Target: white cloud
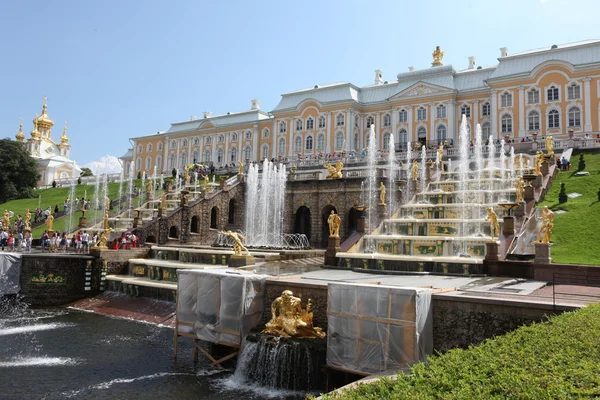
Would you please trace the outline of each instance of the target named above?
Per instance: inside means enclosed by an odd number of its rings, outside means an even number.
[[[111,174],[112,173],[119,173],[121,170],[121,165],[118,159],[114,156],[107,155],[102,157],[98,160],[94,161],[88,163],[83,166],[91,169],[94,175],[105,173]]]
[[[548,2],[550,0],[540,0],[540,4],[541,2],[543,4]]]

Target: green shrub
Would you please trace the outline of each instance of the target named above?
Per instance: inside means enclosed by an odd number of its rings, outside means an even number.
[[[457,349],[430,358],[427,364],[420,363],[413,366],[410,375],[399,375],[397,380],[383,379],[371,384],[363,384],[353,389],[327,395],[325,399],[537,399],[600,398],[600,305],[592,305],[581,310],[552,317],[546,322],[520,328],[503,336],[488,340],[481,344],[465,350]]]

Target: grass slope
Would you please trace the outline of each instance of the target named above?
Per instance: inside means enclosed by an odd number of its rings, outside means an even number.
[[[585,170],[591,174],[583,177],[576,177],[579,154],[575,154],[571,157],[572,171],[560,171],[544,202],[538,206],[547,206],[553,211],[564,210],[568,213],[555,215],[555,224],[551,238],[554,244],[551,249],[553,262],[560,263],[577,264],[600,265],[600,252],[597,247],[597,240],[599,236],[600,206],[597,193],[600,188],[600,152],[584,153],[586,164]],[[584,196],[569,200],[565,203],[559,205],[558,200],[561,182],[565,184],[567,194],[575,192]]]
[[[518,329],[505,335],[488,340],[482,344],[465,350],[460,349],[452,350],[442,355],[432,356],[427,364],[420,363],[413,366],[410,375],[399,374],[397,381],[383,379],[374,383],[360,385],[356,388],[324,396],[325,399],[355,400],[376,399],[560,399],[577,398],[598,398],[600,394],[600,358],[600,305],[596,304],[577,311],[550,318],[549,321]]]

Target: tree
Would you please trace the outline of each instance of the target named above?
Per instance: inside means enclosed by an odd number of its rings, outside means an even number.
[[[2,160],[2,167],[0,175],[0,203],[19,198],[29,198],[34,196],[33,191],[35,188],[40,176],[37,162],[29,154],[24,144],[7,138],[0,140],[0,160]]]
[[[82,172],[80,176],[82,177],[93,176],[94,176],[93,173],[90,168],[84,167],[80,169],[82,170]]]

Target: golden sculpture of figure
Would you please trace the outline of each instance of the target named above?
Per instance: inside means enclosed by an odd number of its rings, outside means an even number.
[[[545,205],[542,210],[542,215],[541,217],[542,223],[537,236],[537,242],[544,243],[549,243],[552,230],[554,223],[554,213]]]
[[[152,182],[151,180],[147,180],[146,183],[146,193],[151,193],[152,191]]]
[[[443,156],[444,148],[443,144],[440,144],[437,150],[437,164],[441,167],[443,163]]]
[[[442,60],[445,52],[441,51],[440,46],[436,46],[436,48],[432,54],[433,59],[432,66],[441,66],[443,65]]]
[[[219,233],[231,238],[234,242],[232,246],[233,248],[234,254],[238,256],[242,255],[242,252],[245,251],[248,255],[249,253],[248,249],[242,244],[246,241],[246,238],[240,233],[229,230],[226,232],[221,230]]]
[[[209,180],[208,175],[205,175],[204,180],[204,188],[206,188],[207,184],[208,186]]]
[[[240,160],[238,167],[238,174],[239,176],[243,176],[244,165]]]
[[[25,223],[25,231],[31,231],[31,224],[30,226],[31,216],[30,209],[26,209],[25,216],[24,225]]]
[[[552,136],[553,135],[548,135],[545,140],[545,144],[548,157],[549,156],[553,156],[554,154],[554,142]]]
[[[499,233],[500,231],[497,214],[495,212],[492,207],[488,207],[487,210],[487,215],[486,220],[491,222],[490,223],[490,230],[491,240],[494,240],[499,237]]]
[[[185,168],[185,176],[184,174],[185,180],[185,182],[188,186],[190,183],[190,179],[191,179],[190,175],[189,170],[188,168]]]
[[[386,188],[384,183],[382,182],[380,182],[380,201],[379,205],[386,205],[385,199],[386,197]]]
[[[49,214],[47,219],[45,223],[45,224],[47,227],[47,231],[49,232],[53,232],[53,222],[54,218],[52,214]]]
[[[534,161],[535,174],[538,175],[542,175],[541,171],[541,167],[543,160],[543,155],[542,153],[538,151],[535,156]]]
[[[103,221],[103,229],[106,230],[109,228],[109,213],[107,209],[104,214]]]
[[[524,188],[525,184],[521,175],[517,180],[515,184],[516,192],[516,203],[520,203],[524,201]]]
[[[301,299],[293,296],[293,292],[289,290],[284,290],[280,296],[274,300],[271,306],[272,317],[262,332],[264,334],[270,334],[285,337],[309,337],[324,338],[326,335],[321,328],[313,327],[313,317],[311,300],[309,299],[305,308],[303,308]]]
[[[109,197],[105,197],[105,210],[108,211],[110,210],[111,206],[111,201]]]
[[[340,216],[336,214],[334,210],[331,210],[331,212],[329,216],[327,221],[329,225],[329,228],[330,236],[339,237],[339,230],[341,225],[341,221]]]
[[[344,165],[343,164],[339,159],[335,164],[336,165],[332,165],[329,163],[325,163],[323,167],[327,168],[329,175],[325,178],[328,179],[341,179],[342,175],[341,171]]]
[[[8,211],[8,210],[5,209],[2,215],[2,225],[4,229],[9,229],[10,223],[10,215]]]
[[[417,181],[418,180],[419,172],[419,167],[416,159],[412,161],[414,162],[413,163],[411,167],[411,177],[413,181]]]
[[[95,246],[96,247],[102,249],[107,249],[108,237],[113,230],[112,228],[108,228],[108,229],[103,230]]]
[[[163,192],[161,195],[160,207],[164,210],[166,210],[167,206],[166,197],[166,195],[164,191]]]

